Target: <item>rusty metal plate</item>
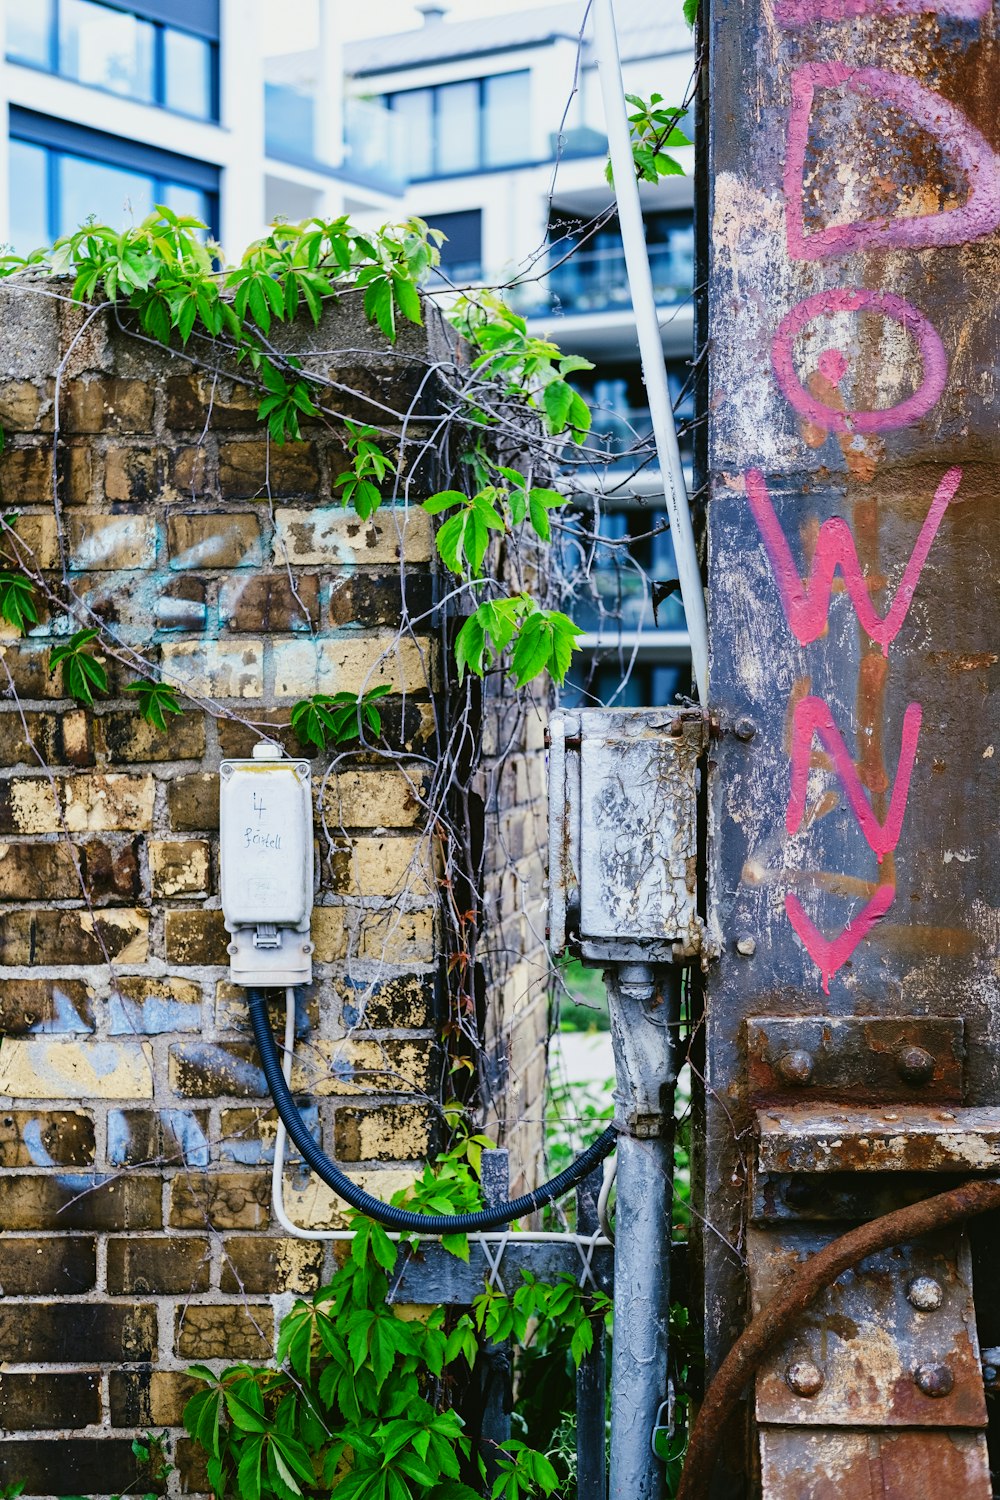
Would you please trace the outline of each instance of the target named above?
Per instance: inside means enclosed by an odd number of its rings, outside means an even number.
[[[573,711],[554,716],[550,726],[550,941],[555,952],[574,940],[583,956],[592,960],[653,961],[697,954],[701,943],[701,922],[697,910],[697,812],[698,766],[705,730],[701,713],[678,710],[593,710]]]
[[[920,1201],[959,1183],[968,1174],[920,1173],[898,1172],[883,1174],[856,1171],[783,1174],[763,1172],[751,1169],[749,1217],[755,1222],[804,1221],[857,1221],[873,1218]]]
[[[759,1171],[779,1173],[919,1171],[994,1172],[1000,1169],[1000,1107],[942,1109],[936,1106],[900,1105],[883,1110],[841,1109],[831,1105],[802,1105],[791,1107],[774,1106],[757,1112]]]
[[[972,1292],[970,1255],[964,1233],[953,1231],[894,1248],[870,1257],[843,1275],[814,1303],[793,1334],[761,1369],[756,1381],[756,1410],[758,1422],[829,1426],[932,1426],[985,1427],[986,1412]],[[799,1226],[748,1230],[748,1253],[754,1313],[767,1303],[782,1280],[839,1231]]]
[[[960,1018],[897,1017],[759,1016],[748,1018],[746,1025],[750,1095],[771,1098],[798,1092],[813,1100],[862,1101],[868,1104],[928,1098],[939,1102],[962,1102],[964,1024]]]
[[[891,1433],[781,1429],[763,1429],[760,1435],[762,1494],[768,1500],[925,1500],[938,1495],[964,1500],[991,1500],[992,1493],[985,1437],[968,1431],[902,1431]]]

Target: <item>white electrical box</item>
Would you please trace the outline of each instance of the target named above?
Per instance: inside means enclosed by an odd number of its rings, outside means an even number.
[[[221,898],[226,928],[230,933],[231,978],[235,984],[254,987],[299,985],[311,981],[312,967],[309,931],[313,899],[313,849],[311,771],[307,762],[282,758],[277,746],[261,745],[251,760],[225,760],[220,767],[220,836]]]

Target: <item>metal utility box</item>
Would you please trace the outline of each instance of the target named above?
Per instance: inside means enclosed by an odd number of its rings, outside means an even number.
[[[226,928],[230,933],[231,977],[234,983],[255,986],[282,986],[306,983],[311,979],[311,945],[308,937],[313,898],[313,853],[311,775],[308,762],[261,757],[248,760],[224,761],[220,767],[220,834],[221,896]]]
[[[699,711],[590,709],[555,713],[550,724],[549,773],[549,884],[550,946],[556,954],[569,947],[589,962],[665,962],[699,953],[702,929],[697,910],[697,798],[705,722]]]

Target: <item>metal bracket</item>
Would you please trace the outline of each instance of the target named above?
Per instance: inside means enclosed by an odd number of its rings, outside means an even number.
[[[550,831],[549,869],[550,945],[557,954],[569,946],[590,963],[660,963],[696,956],[701,950],[702,926],[697,910],[697,798],[700,756],[707,737],[707,723],[699,710],[592,710],[554,714],[550,724],[549,781]]]

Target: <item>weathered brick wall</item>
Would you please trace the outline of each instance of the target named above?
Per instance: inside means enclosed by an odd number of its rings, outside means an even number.
[[[465,700],[446,680],[442,644],[428,615],[437,585],[429,521],[412,503],[440,481],[445,450],[432,365],[454,353],[440,326],[408,331],[393,354],[347,305],[294,342],[328,381],[323,405],[335,414],[288,447],[268,446],[255,419],[256,397],[224,371],[208,372],[120,331],[106,312],[89,318],[44,284],[0,291],[0,481],[22,545],[56,590],[61,577],[121,644],[126,660],[105,653],[111,693],[86,712],[47,669],[56,612],[49,608],[25,641],[7,628],[0,637],[0,1042],[0,1350],[0,1480],[24,1480],[27,1495],[111,1494],[135,1481],[131,1436],[149,1426],[179,1427],[189,1362],[266,1357],[287,1294],[313,1288],[329,1268],[330,1246],[284,1239],[270,1217],[269,1167],[274,1131],[239,992],[230,985],[218,887],[218,763],[269,735],[291,748],[289,707],[305,694],[392,684],[383,715],[390,755],[317,756],[316,976],[300,1011],[296,1080],[326,1146],[367,1188],[387,1198],[436,1146],[440,1102],[455,1092],[440,1039],[453,1005],[456,940],[437,876],[452,865],[481,872],[486,922],[475,971],[478,1012],[463,1022],[484,1041],[482,1077],[490,1121],[512,1146],[514,1183],[534,1182],[540,1169],[546,1022],[540,809],[542,709],[525,714],[494,683],[462,740],[471,787],[458,808],[437,754]],[[343,416],[375,422],[406,476],[406,496],[365,525],[337,505],[330,485],[344,467]],[[202,699],[160,734],[136,714],[130,650]],[[306,1226],[337,1226],[340,1207],[320,1183],[292,1167],[286,1181],[288,1210]],[[196,1454],[176,1432],[177,1493],[204,1486]]]

